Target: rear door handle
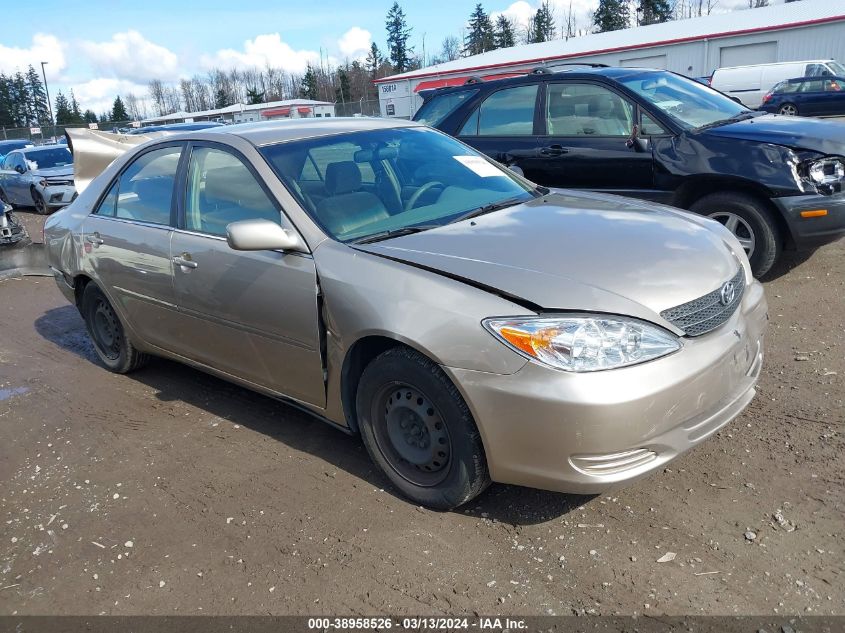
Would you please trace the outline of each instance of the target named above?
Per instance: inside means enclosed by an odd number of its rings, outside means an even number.
[[[191,260],[189,253],[184,253],[180,256],[176,256],[171,259],[176,264],[182,267],[192,269],[196,269],[198,266],[197,262]]]
[[[94,233],[96,234],[86,236],[86,240],[93,245],[100,245],[104,243],[104,240],[100,238],[98,233]]]
[[[569,149],[564,147],[560,145],[555,144],[541,148],[540,153],[545,156],[559,156],[568,153]]]

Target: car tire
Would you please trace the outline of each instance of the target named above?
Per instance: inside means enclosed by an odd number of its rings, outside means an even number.
[[[778,109],[778,114],[786,116],[798,116],[799,112],[797,106],[792,103],[783,103]]]
[[[745,249],[748,256],[754,276],[760,278],[768,272],[780,255],[782,244],[780,229],[766,204],[754,196],[740,192],[718,192],[703,197],[695,202],[689,209],[693,212],[713,218],[723,224],[738,238]]]
[[[0,190],[0,203],[6,204],[13,208],[14,210],[15,206],[15,205],[10,202],[5,192],[1,189]]]
[[[33,200],[33,203],[37,213],[40,215],[49,215],[49,209],[43,196],[37,191],[33,189],[31,192]]]
[[[367,365],[360,379],[356,399],[357,419],[363,442],[371,458],[400,492],[415,503],[437,510],[450,510],[467,502],[483,492],[491,482],[479,431],[461,394],[439,366],[421,354],[407,347],[399,346],[382,353]]]
[[[104,365],[114,373],[125,374],[140,368],[148,359],[147,355],[138,351],[126,335],[123,323],[103,292],[92,281],[84,288],[80,309],[96,353]]]

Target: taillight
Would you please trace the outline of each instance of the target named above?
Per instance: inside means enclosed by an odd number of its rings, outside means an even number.
[[[772,96],[773,96],[771,92],[765,95],[762,100],[762,103],[767,103],[771,100]]]

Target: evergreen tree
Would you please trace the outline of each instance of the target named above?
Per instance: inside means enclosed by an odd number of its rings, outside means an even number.
[[[304,98],[312,100],[317,100],[318,91],[317,76],[312,66],[308,64],[306,72],[302,79],[300,90],[300,95]]]
[[[464,45],[464,53],[467,55],[475,55],[495,49],[495,43],[493,27],[491,20],[484,10],[481,3],[477,3],[473,12],[470,17],[467,34]]]
[[[216,90],[214,100],[214,107],[217,109],[227,107],[229,104],[230,106],[228,94],[225,88],[221,86]]]
[[[365,67],[370,74],[371,79],[376,80],[379,69],[383,62],[383,58],[377,44],[373,41],[369,52],[365,61]]]
[[[402,73],[409,69],[411,62],[413,50],[407,43],[412,29],[407,26],[405,15],[398,2],[394,2],[387,15],[386,21],[387,41],[390,60],[396,73]]]
[[[495,48],[507,48],[515,45],[515,36],[513,23],[505,16],[500,14],[496,21],[494,32]]]
[[[26,72],[26,81],[29,91],[28,111],[29,113],[29,123],[35,123],[42,126],[47,126],[51,124],[49,105],[46,96],[45,90],[40,76],[31,64]]]
[[[672,8],[667,0],[640,0],[638,11],[640,25],[646,25],[666,22],[672,19]]]
[[[349,73],[347,69],[339,68],[337,72],[337,77],[339,85],[335,92],[335,98],[336,102],[345,103],[351,100],[351,90]]]
[[[16,127],[25,127],[36,122],[30,115],[30,99],[29,88],[26,79],[22,73],[18,71],[10,83],[12,111]]]
[[[247,103],[252,105],[259,104],[264,102],[264,98],[265,92],[259,92],[258,89],[253,87],[246,90]]]
[[[58,92],[55,102],[55,109],[56,125],[67,125],[72,123],[72,112],[67,98],[60,92]]]
[[[630,16],[629,7],[625,0],[599,0],[599,5],[593,15],[594,32],[605,32],[623,29],[629,27],[629,20]]]
[[[96,114],[90,109],[86,109],[83,115],[83,123],[97,123],[98,119]]]
[[[15,125],[15,121],[13,115],[13,110],[11,86],[11,78],[3,74],[0,74],[0,126],[5,126],[10,127]]]
[[[84,116],[78,102],[75,97],[73,90],[71,90],[70,110],[71,112],[71,123],[79,125],[85,123]]]
[[[113,107],[111,113],[111,121],[120,122],[124,121],[128,121],[130,118],[125,108],[125,106],[120,96],[118,95],[113,103]]]
[[[109,122],[109,114],[104,112],[99,115],[98,122],[104,124]]]
[[[538,9],[533,17],[529,39],[530,43],[544,42],[554,39],[556,32],[554,18],[550,7],[548,1],[545,1]]]

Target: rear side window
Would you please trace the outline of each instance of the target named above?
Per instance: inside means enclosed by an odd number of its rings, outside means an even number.
[[[116,212],[116,207],[118,196],[118,183],[116,180],[111,186],[108,192],[97,207],[94,212],[96,215],[108,217],[114,217]]]
[[[824,90],[824,80],[819,79],[812,80],[806,81],[801,84],[800,92],[804,93],[811,92],[820,92]]]
[[[440,95],[436,95],[424,103],[415,115],[414,120],[430,126],[436,127],[449,115],[453,112],[464,102],[469,98],[477,94],[478,90],[465,90],[453,93]]]
[[[226,236],[226,228],[229,223],[249,219],[266,219],[280,224],[280,213],[251,172],[237,157],[227,152],[211,148],[197,147],[192,152],[188,170],[188,182],[185,206],[185,225],[187,229],[220,236]]]
[[[504,89],[494,93],[487,98],[470,118],[461,130],[461,135],[496,136],[516,136],[533,134],[533,124],[538,84]]]
[[[118,182],[118,193],[115,209],[115,217],[156,224],[166,225],[170,223],[173,191],[181,150],[180,146],[172,146],[150,151],[137,158],[123,173]]]

